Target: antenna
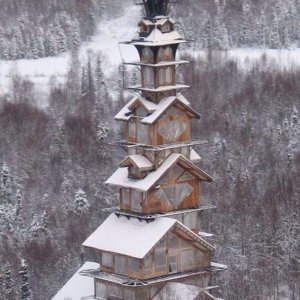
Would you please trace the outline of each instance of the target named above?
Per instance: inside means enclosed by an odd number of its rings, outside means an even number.
[[[166,16],[169,14],[169,10],[170,8],[169,4],[176,4],[176,0],[171,0],[173,1],[167,0],[137,0],[139,1],[134,1],[136,5],[140,5],[145,7],[144,8],[145,15],[147,18],[152,19],[158,16]]]

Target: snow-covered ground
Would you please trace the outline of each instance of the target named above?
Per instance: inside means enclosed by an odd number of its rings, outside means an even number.
[[[137,51],[131,46],[121,45],[119,46],[119,42],[129,40],[136,35],[138,21],[140,18],[140,9],[135,6],[130,6],[121,17],[113,19],[107,19],[101,22],[98,27],[97,34],[88,42],[82,44],[80,51],[80,59],[83,63],[87,56],[87,52],[89,49],[95,52],[101,51],[104,57],[103,64],[105,75],[108,79],[122,61],[133,61],[138,59]],[[70,57],[69,53],[64,53],[55,57],[44,58],[33,60],[28,60],[24,59],[16,61],[0,61],[0,94],[9,94],[10,90],[10,82],[12,75],[17,73],[31,80],[35,85],[35,89],[41,102],[40,105],[45,105],[49,89],[49,80],[55,78],[55,82],[63,82],[67,73]],[[300,49],[284,50],[258,49],[235,49],[220,53],[226,59],[231,59],[237,62],[240,68],[247,71],[259,62],[262,64],[265,63],[269,66],[282,69],[300,68]],[[198,51],[195,56],[205,58],[207,54],[203,51]],[[267,60],[261,60],[264,55]]]

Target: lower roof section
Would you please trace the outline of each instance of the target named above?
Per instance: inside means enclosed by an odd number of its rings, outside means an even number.
[[[180,273],[159,277],[148,279],[143,280],[135,279],[125,276],[121,275],[113,274],[101,271],[100,269],[88,270],[81,270],[80,275],[89,277],[107,282],[112,283],[126,287],[136,287],[149,286],[157,284],[166,283],[172,281],[179,281],[184,279],[208,275],[212,272],[210,268],[205,269],[196,271]]]
[[[159,294],[155,295],[151,300],[170,300],[170,295],[176,295],[176,300],[191,300],[198,299],[198,296],[205,294],[209,299],[216,300],[223,300],[214,297],[210,294],[210,290],[218,287],[202,287],[194,285],[177,282],[174,281],[192,277],[204,275],[210,273],[204,270],[204,271],[182,274],[177,274],[170,276],[150,280],[147,282],[142,282],[125,277],[110,274],[99,271],[99,264],[92,262],[87,262],[82,266],[81,266],[69,280],[51,300],[64,300],[68,299],[77,300],[95,300],[95,283],[94,278],[99,279],[104,281],[108,284],[119,284],[121,289],[124,286],[133,288],[147,286],[153,284],[163,284],[163,287]],[[174,282],[168,282],[172,280]]]
[[[71,278],[51,300],[64,300],[68,299],[77,300],[83,300],[81,299],[89,300],[94,299],[94,282],[93,278],[80,276],[80,272],[84,270],[88,270],[99,269],[99,264],[92,262],[87,262],[81,266]]]

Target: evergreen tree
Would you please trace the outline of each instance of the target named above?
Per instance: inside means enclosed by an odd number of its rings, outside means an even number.
[[[79,214],[84,213],[82,212],[87,212],[89,208],[89,203],[86,197],[86,193],[81,189],[80,189],[76,192],[75,197],[74,204],[75,208],[75,212]]]
[[[5,204],[9,202],[10,202],[11,190],[11,177],[9,171],[9,169],[6,163],[3,163],[0,175],[0,202]]]
[[[8,263],[6,263],[4,267],[4,272],[5,270],[4,276],[3,287],[5,299],[12,299],[13,293],[14,282],[12,278],[11,265]]]
[[[24,300],[29,300],[31,299],[30,294],[29,277],[28,271],[28,267],[26,262],[23,258],[21,261],[21,268],[19,272],[19,273],[21,276],[21,290],[20,288],[21,295],[21,299]]]

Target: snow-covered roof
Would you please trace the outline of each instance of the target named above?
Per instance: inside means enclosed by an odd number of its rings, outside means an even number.
[[[200,246],[208,250],[213,251],[214,247],[197,235],[183,224],[172,218],[158,218],[151,222],[137,218],[128,218],[124,216],[112,214],[98,227],[95,232],[91,234],[83,244],[83,246],[100,250],[119,254],[132,257],[139,259],[143,259],[165,235],[174,226],[186,234]],[[192,245],[197,247],[197,244]]]
[[[171,153],[166,159],[158,169],[154,171],[149,172],[149,173],[145,178],[140,180],[136,179],[132,179],[128,177],[128,168],[120,168],[105,182],[108,184],[136,189],[145,192],[151,189],[166,172],[174,165],[178,163],[189,167],[187,171],[191,173],[198,178],[204,181],[212,181],[212,178],[206,173],[199,168],[181,154]]]
[[[173,31],[164,33],[159,29],[156,26],[147,37],[140,38],[136,40],[132,40],[131,44],[138,45],[146,45],[144,44],[151,46],[161,46],[171,44],[175,44],[185,42],[185,41],[180,35],[177,31]],[[160,25],[162,24],[157,24]]]
[[[127,89],[132,90],[136,90],[152,92],[164,92],[174,90],[178,90],[188,88],[191,86],[180,84],[175,84],[177,85],[160,86],[156,88],[144,87],[140,86],[142,85],[131,86],[127,87]]]
[[[127,167],[131,164],[133,164],[141,171],[151,170],[153,167],[153,166],[152,162],[148,160],[145,156],[139,155],[131,155],[127,157],[120,163],[121,168],[122,167]]]
[[[178,97],[174,96],[163,98],[157,106],[157,109],[150,115],[144,118],[141,122],[147,124],[152,124],[169,108],[174,104],[178,104],[182,106],[196,118],[200,118],[200,114],[190,107],[190,105],[186,103],[186,99],[182,96]]]
[[[167,218],[160,218],[150,223],[134,218],[129,219],[122,216],[118,217],[114,214],[111,214],[83,244],[83,246],[93,248],[104,251],[116,253],[140,259],[144,258],[147,254],[170,229],[177,222],[175,219]]]
[[[176,95],[178,96],[171,96],[163,98],[158,104],[153,103],[147,100],[142,97],[134,97],[115,117],[116,120],[128,121],[132,115],[132,108],[140,102],[146,109],[151,114],[141,119],[141,122],[145,124],[153,124],[167,109],[176,104],[181,106],[191,114],[194,118],[200,118],[200,114],[191,108],[190,104],[186,98],[181,94]]]
[[[176,60],[174,61],[162,61],[155,63],[146,63],[139,61],[134,61],[130,62],[130,61],[124,63],[124,64],[133,65],[143,66],[154,67],[171,66],[184,64],[188,64],[191,63],[190,61],[186,60]]]
[[[81,276],[79,273],[84,270],[93,269],[99,269],[99,263],[90,262],[86,262],[70,279],[61,289],[51,300],[65,300],[69,299],[73,300],[94,299],[94,282],[93,278]]]

